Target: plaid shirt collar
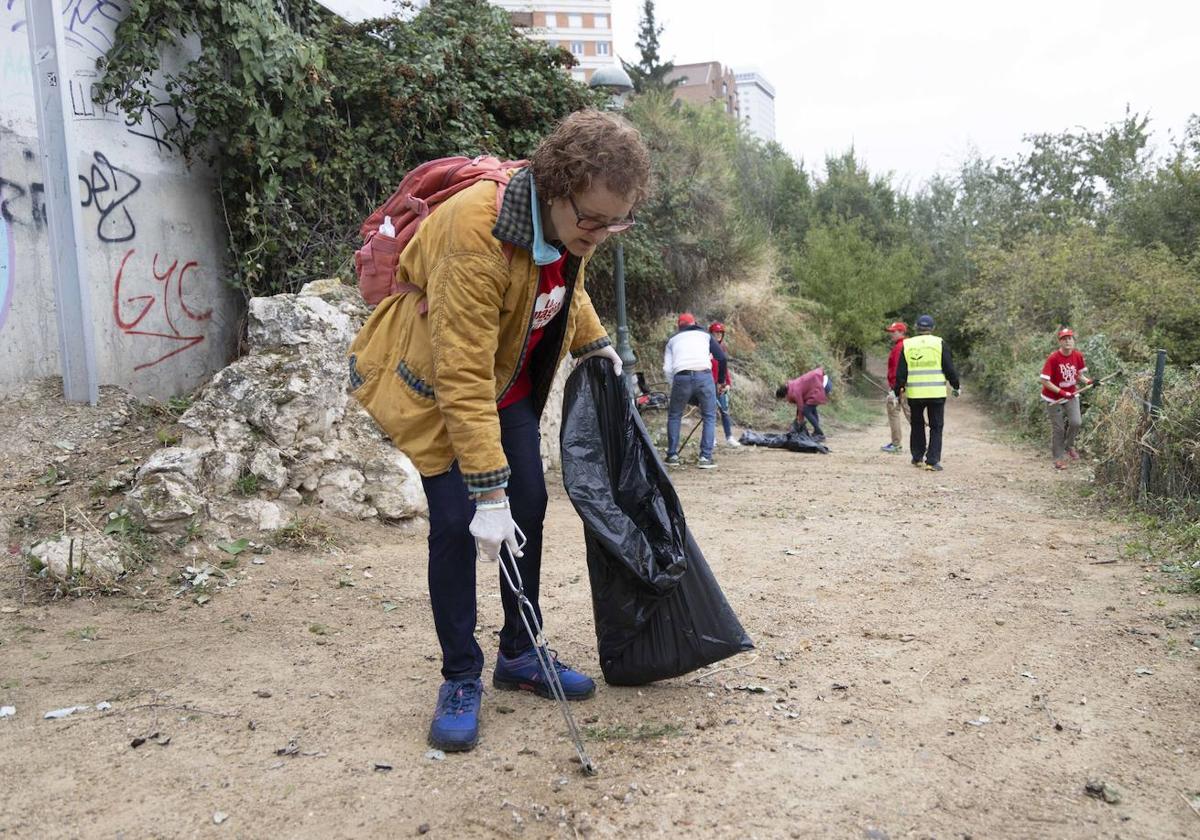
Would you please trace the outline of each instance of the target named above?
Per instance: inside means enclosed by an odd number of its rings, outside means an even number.
[[[540,266],[557,262],[561,257],[561,251],[545,240],[540,217],[540,209],[531,170],[527,167],[515,173],[506,188],[502,206],[492,233],[498,240],[511,243],[530,252],[535,263]]]

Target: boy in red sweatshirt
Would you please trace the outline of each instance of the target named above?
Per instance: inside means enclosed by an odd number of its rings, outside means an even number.
[[[886,408],[891,437],[890,443],[881,447],[882,451],[894,454],[903,452],[901,414],[911,426],[911,411],[905,394],[896,395],[895,390],[897,366],[903,349],[903,342],[907,335],[907,326],[904,322],[896,321],[885,328],[893,344],[888,358],[887,373],[888,392],[886,402]]]
[[[1082,353],[1075,349],[1075,339],[1073,331],[1068,327],[1058,331],[1059,349],[1049,355],[1043,367],[1040,377],[1042,385],[1041,397],[1045,402],[1052,429],[1052,453],[1055,469],[1062,470],[1067,468],[1067,458],[1078,461],[1079,457],[1074,445],[1082,422],[1078,391],[1080,379],[1087,385],[1095,386],[1101,384],[1096,380],[1088,377],[1086,363]]]

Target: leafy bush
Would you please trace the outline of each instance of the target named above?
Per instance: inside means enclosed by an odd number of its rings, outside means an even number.
[[[212,162],[229,228],[232,281],[249,296],[296,290],[303,282],[348,268],[361,220],[392,192],[406,170],[423,161],[447,155],[489,153],[508,158],[525,157],[560,117],[597,101],[593,94],[562,71],[575,62],[568,52],[525,37],[513,28],[506,12],[482,0],[436,0],[410,22],[383,18],[352,27],[323,11],[315,0],[128,0],[129,12],[117,29],[100,90],[133,115],[149,108],[163,95],[157,89],[162,54],[194,38],[200,42],[200,56],[179,71],[162,73],[163,90],[172,107],[189,116],[168,137],[190,157]]]

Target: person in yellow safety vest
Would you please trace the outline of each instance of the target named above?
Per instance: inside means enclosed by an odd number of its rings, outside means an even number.
[[[913,466],[935,471],[942,471],[941,456],[945,406],[948,382],[956,398],[960,393],[960,381],[952,362],[950,350],[939,337],[931,335],[935,324],[931,315],[920,315],[916,322],[917,335],[904,340],[897,368],[893,391],[898,399],[903,393],[907,398],[911,411],[910,448]],[[926,415],[928,415],[929,437],[927,447],[925,434]]]

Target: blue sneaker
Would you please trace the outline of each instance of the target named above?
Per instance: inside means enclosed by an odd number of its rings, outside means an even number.
[[[553,698],[552,689],[545,679],[535,650],[531,648],[515,658],[509,658],[498,652],[496,667],[493,674],[493,686],[498,689],[531,691],[544,698]],[[595,684],[592,679],[558,661],[556,652],[545,649],[558,673],[566,700],[585,700],[595,693]]]
[[[446,752],[470,750],[476,746],[478,738],[478,720],[483,689],[481,679],[476,678],[463,680],[446,680],[439,689],[437,707],[429,730],[428,741],[433,746]]]

